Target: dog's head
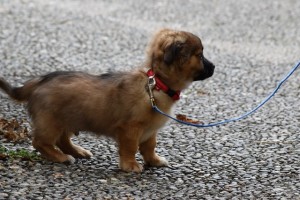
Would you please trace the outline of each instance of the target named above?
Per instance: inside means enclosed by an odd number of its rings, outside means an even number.
[[[157,75],[167,84],[175,89],[181,90],[185,88],[193,81],[203,80],[212,76],[213,75],[215,66],[209,60],[204,57],[203,52],[203,47],[200,39],[196,36],[191,33],[182,31],[178,31],[167,29],[163,29],[156,34],[151,42],[148,47],[148,63]]]

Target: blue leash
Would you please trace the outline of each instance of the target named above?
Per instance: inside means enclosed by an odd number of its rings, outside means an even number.
[[[152,108],[159,113],[175,121],[186,125],[203,128],[217,126],[232,122],[238,121],[247,117],[255,112],[271,99],[280,88],[284,82],[286,82],[289,78],[297,69],[300,65],[300,60],[293,68],[278,84],[274,91],[268,96],[257,106],[251,110],[242,115],[238,117],[233,118],[224,120],[223,121],[207,124],[196,124],[187,122],[180,120],[177,119],[167,114],[162,111],[154,104],[152,104]]]

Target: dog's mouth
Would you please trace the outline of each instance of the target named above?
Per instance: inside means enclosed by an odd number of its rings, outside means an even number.
[[[204,80],[210,77],[214,74],[215,65],[204,57],[203,56],[203,61],[204,69],[199,75],[198,74],[194,80],[195,81]]]

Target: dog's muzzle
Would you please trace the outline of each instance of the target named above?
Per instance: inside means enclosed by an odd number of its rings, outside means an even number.
[[[212,76],[214,72],[215,66],[214,64],[204,57],[203,58],[204,71],[201,72],[200,75],[197,76],[194,80],[194,81],[203,80]]]

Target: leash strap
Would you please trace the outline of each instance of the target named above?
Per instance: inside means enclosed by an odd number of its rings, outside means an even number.
[[[251,110],[238,117],[236,117],[232,118],[217,122],[206,124],[195,124],[179,120],[165,113],[158,108],[155,103],[153,103],[152,104],[152,108],[157,112],[179,123],[191,126],[202,128],[212,127],[221,125],[241,120],[247,117],[255,112],[271,99],[276,93],[279,90],[283,83],[287,81],[290,77],[297,69],[300,65],[300,60],[292,69],[282,80],[278,82],[277,86],[271,94],[264,99],[264,100]],[[152,94],[153,102],[154,102],[154,98]]]

